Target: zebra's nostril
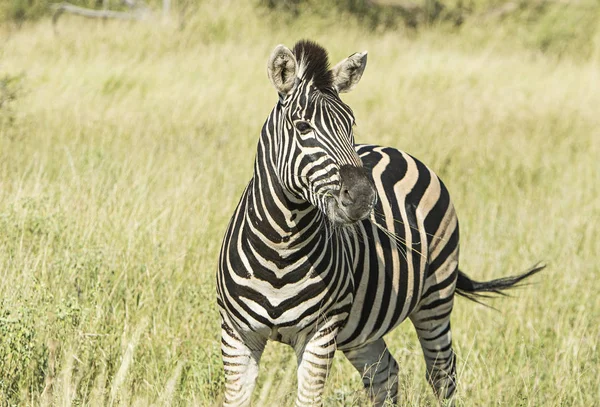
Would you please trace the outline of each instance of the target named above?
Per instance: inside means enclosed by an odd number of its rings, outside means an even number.
[[[351,205],[354,201],[349,190],[350,189],[344,188],[341,192],[340,201],[343,206],[347,206]]]

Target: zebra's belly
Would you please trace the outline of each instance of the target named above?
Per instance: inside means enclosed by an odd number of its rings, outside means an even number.
[[[338,336],[337,341],[339,350],[351,349],[372,341],[379,339],[403,322],[416,308],[423,292],[424,276],[426,266],[425,262],[417,262],[410,264],[404,259],[405,254],[399,250],[391,251],[383,251],[375,249],[377,254],[361,264],[361,268],[355,272],[355,289],[353,303],[344,327]],[[409,255],[408,262],[412,263]]]

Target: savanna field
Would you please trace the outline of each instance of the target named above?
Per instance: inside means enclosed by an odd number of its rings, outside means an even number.
[[[185,20],[143,22],[95,21],[64,15],[54,28],[49,17],[16,25],[4,22],[0,29],[0,406],[163,406],[218,406],[222,400],[223,380],[215,286],[218,252],[227,223],[250,176],[260,129],[278,98],[266,75],[266,61],[277,43],[293,46],[297,39],[310,38],[328,48],[333,63],[357,51],[369,50],[368,66],[358,87],[341,98],[352,107],[357,119],[356,141],[398,147],[421,159],[441,176],[453,197],[461,225],[461,268],[478,281],[521,272],[541,260],[548,265],[529,285],[511,292],[512,297],[489,302],[498,311],[458,298],[452,321],[458,364],[458,406],[593,406],[600,400],[600,31],[600,7],[591,1],[550,3],[535,16],[527,9],[505,18],[475,11],[460,28],[445,23],[388,29],[362,24],[355,15],[272,12],[253,3],[207,1],[186,12]],[[405,323],[385,338],[400,366],[401,404],[408,406],[437,405],[426,380],[421,348],[410,323]],[[295,354],[285,345],[270,343],[263,356],[254,406],[288,406],[295,397]],[[325,406],[368,406],[359,376],[341,354],[336,356],[326,388]]]

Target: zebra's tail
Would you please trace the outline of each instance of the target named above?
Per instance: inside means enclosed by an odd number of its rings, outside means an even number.
[[[504,277],[488,281],[481,282],[473,280],[464,273],[459,270],[456,286],[456,293],[472,301],[485,305],[482,301],[489,298],[493,298],[496,296],[506,296],[505,290],[512,288],[523,286],[523,281],[545,268],[545,264],[538,263],[524,273],[517,275],[508,277]]]

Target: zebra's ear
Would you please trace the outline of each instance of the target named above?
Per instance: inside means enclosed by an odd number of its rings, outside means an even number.
[[[339,93],[350,92],[360,80],[365,69],[367,61],[367,51],[355,53],[340,62],[332,68],[333,80],[333,84]]]
[[[295,86],[297,74],[297,61],[293,54],[288,48],[283,45],[278,45],[273,51],[269,59],[267,69],[269,78],[280,95],[285,95],[290,93]]]

